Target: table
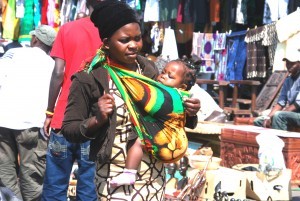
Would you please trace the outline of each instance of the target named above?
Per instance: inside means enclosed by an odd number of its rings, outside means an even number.
[[[222,160],[221,165],[227,167],[231,167],[237,164],[246,164],[250,163],[255,164],[259,163],[258,156],[258,152],[259,146],[256,141],[256,137],[258,134],[266,132],[271,135],[275,135],[284,141],[285,145],[282,152],[283,152],[284,157],[287,168],[292,169],[292,175],[291,184],[299,186],[300,184],[300,132],[292,132],[273,129],[264,128],[255,126],[247,125],[233,125],[226,127],[222,128],[220,145],[221,147],[220,156]]]

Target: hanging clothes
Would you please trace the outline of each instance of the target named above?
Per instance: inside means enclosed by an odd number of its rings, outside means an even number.
[[[145,8],[144,13],[144,22],[155,22],[159,21],[159,0],[146,0]]]
[[[150,32],[150,36],[152,43],[151,50],[153,54],[157,53],[159,51],[160,41],[160,31],[157,21],[152,27]]]
[[[24,0],[16,0],[16,18],[23,18],[24,16],[25,5],[23,4],[25,4]]]
[[[232,80],[244,80],[243,73],[244,67],[246,62],[247,54],[247,50],[246,52],[247,45],[245,41],[244,41],[246,33],[246,29],[245,31],[233,32],[231,34],[227,35],[226,42],[226,48],[228,52],[227,62],[227,66],[225,80],[229,81]]]
[[[264,27],[262,26],[257,28],[251,29],[247,32],[245,37],[245,41],[247,44],[247,59],[246,72],[247,78],[256,78],[254,77],[264,78],[266,75],[266,55],[265,46],[262,45],[262,41],[264,37]]]
[[[247,24],[248,20],[247,19],[247,0],[237,0],[236,17],[235,23],[236,22],[238,24]]]
[[[262,40],[262,45],[267,46],[268,50],[268,54],[269,62],[270,67],[273,67],[274,63],[274,59],[275,53],[277,46],[278,42],[279,42],[278,40],[276,28],[276,22],[273,22],[273,23],[266,25],[264,25],[264,36]]]
[[[300,9],[299,9],[294,12],[277,21],[276,25],[276,29],[279,42],[276,49],[274,61],[274,66],[273,70],[281,70],[285,69],[285,64],[286,63],[281,60],[290,54],[294,54],[295,49],[299,48],[300,22]]]
[[[193,15],[194,21],[194,32],[199,32],[197,31],[204,32],[205,25],[209,22],[209,2],[206,0],[195,0],[193,1],[192,2],[192,6],[194,17]]]
[[[227,62],[227,58],[226,43],[226,33],[217,33],[214,45],[214,52],[215,58],[214,56],[215,70],[215,80],[225,80]]]
[[[39,26],[41,23],[41,7],[40,0],[34,0],[33,5],[34,3],[33,13],[34,11],[34,28]]]
[[[86,0],[78,0],[76,8],[76,14],[77,14],[81,12],[86,13],[88,16],[88,8],[86,6]],[[140,5],[135,5],[138,6]]]
[[[209,33],[203,33],[202,35],[203,37],[201,47],[201,61],[202,59],[201,68],[201,72],[208,72],[212,73],[215,72],[214,53],[214,46],[216,35],[217,34]]]
[[[264,13],[263,20],[263,24],[269,24],[276,21],[281,18],[287,15],[288,13],[288,4],[289,0],[265,0]]]
[[[236,13],[236,8],[237,4],[236,3],[235,4],[236,0],[224,0],[220,2],[220,7],[222,8],[221,10],[220,17],[222,20],[222,26],[224,29],[225,30],[230,30],[232,25],[235,23]]]
[[[41,10],[41,24],[46,24],[47,26],[48,22],[47,15],[48,4],[48,0],[44,0],[42,1]]]
[[[210,2],[210,21],[213,22],[220,22],[220,0],[212,0],[208,1]]]
[[[71,13],[72,0],[64,0],[62,3],[60,14],[60,18],[61,24],[62,25],[68,22],[69,21],[70,11]]]
[[[16,15],[16,11],[15,9],[16,5],[16,1],[14,0],[7,0],[9,1],[3,0],[3,14],[2,12],[3,20],[2,25],[3,29],[3,33],[2,37],[7,39],[16,40],[18,39],[19,33],[19,27],[20,19],[15,17]]]
[[[300,0],[289,0],[288,5],[288,14],[289,14],[295,11],[299,8],[300,8]]]
[[[177,17],[176,21],[180,23],[190,23],[194,22],[194,18],[193,13],[194,11],[192,7],[192,0],[179,0],[178,10]]]
[[[174,30],[170,28],[166,28],[168,29],[165,29],[165,34],[163,44],[162,51],[161,55],[163,59],[168,60],[166,61],[177,59],[179,58],[178,53],[177,42],[176,44],[175,34]]]
[[[141,8],[140,0],[126,0],[125,2],[133,9],[138,10],[142,9]]]
[[[48,0],[48,6],[47,15],[48,25],[53,27],[54,29],[58,30],[60,22],[59,16],[60,10],[60,0]]]
[[[193,55],[200,59],[201,55],[201,46],[203,37],[202,33],[201,35],[200,32],[193,32],[192,49],[191,55],[193,56]]]
[[[75,19],[77,7],[77,0],[72,0],[71,10],[69,18],[69,21],[74,21]]]
[[[25,10],[24,17],[21,19],[20,26],[19,40],[18,40],[20,43],[25,42],[30,42],[31,38],[31,37],[29,34],[30,31],[34,30],[34,0],[26,0],[25,3]]]
[[[163,1],[159,1],[159,21],[169,21],[177,18],[177,16],[179,0],[165,0]]]

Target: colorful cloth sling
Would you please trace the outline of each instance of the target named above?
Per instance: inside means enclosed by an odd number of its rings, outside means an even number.
[[[110,65],[108,63],[103,52],[99,50],[97,55],[93,59],[89,66],[88,73],[100,62],[102,67],[108,70],[110,76],[116,85],[129,111],[131,120],[135,130],[142,143],[145,150],[147,152],[155,158],[161,161],[168,163],[179,160],[186,152],[188,144],[188,140],[184,129],[185,121],[185,115],[182,97],[189,97],[189,92],[185,91],[179,91],[178,89],[166,86],[147,77],[133,71],[129,71],[122,68]]]

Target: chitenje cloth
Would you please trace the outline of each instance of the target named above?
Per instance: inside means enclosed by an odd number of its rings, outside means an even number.
[[[101,61],[103,67],[107,69],[111,78],[116,85],[129,111],[131,120],[135,130],[143,145],[145,151],[160,161],[168,163],[176,161],[184,155],[187,149],[188,141],[184,128],[185,122],[185,115],[183,103],[183,97],[190,97],[189,92],[166,86],[145,76],[133,71],[129,71],[119,66],[115,66],[108,64],[104,54],[100,49],[97,54],[93,59],[89,66],[88,73],[92,70],[94,66],[99,64]]]

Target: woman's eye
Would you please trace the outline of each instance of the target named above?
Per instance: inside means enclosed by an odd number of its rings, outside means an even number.
[[[141,36],[138,36],[133,39],[137,42],[138,42],[142,39]]]
[[[130,38],[122,38],[118,40],[120,41],[120,42],[124,44],[129,42],[130,40]]]

